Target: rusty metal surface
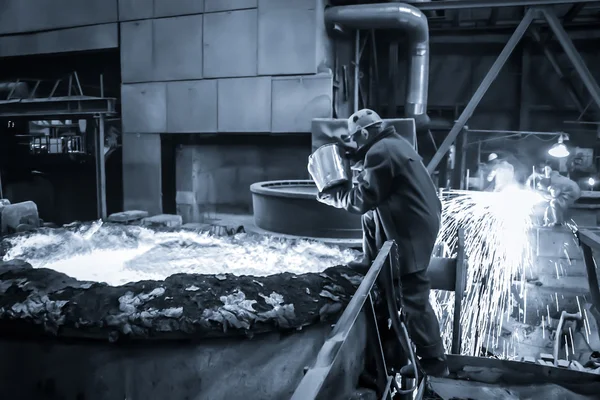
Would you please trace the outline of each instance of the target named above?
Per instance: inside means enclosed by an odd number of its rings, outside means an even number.
[[[316,118],[331,118],[332,111],[333,85],[332,76],[327,73],[309,77],[289,77],[273,78],[272,85],[272,132],[310,132],[312,120]]]
[[[171,82],[167,83],[167,133],[212,133],[217,132],[217,80],[198,80],[196,81],[189,81]]]
[[[167,131],[166,100],[166,83],[162,82],[155,83],[123,84],[121,89],[122,95],[122,120],[123,132],[132,133],[163,133]]]
[[[118,27],[116,23],[107,24],[73,28],[36,33],[24,35],[4,36],[0,36],[0,57],[6,57],[56,53],[117,48],[119,44],[118,39]]]
[[[257,0],[204,0],[204,12],[208,13],[213,12],[228,11],[242,9],[253,8],[257,8]]]
[[[220,79],[218,82],[218,132],[269,132],[271,128],[271,77],[254,77],[252,78],[242,78]]]
[[[257,33],[258,27],[257,18],[257,9],[204,14],[204,48],[203,69],[205,78],[232,77],[257,76],[257,60],[258,46]]]
[[[317,39],[318,25],[324,23],[317,18],[317,11],[314,6],[315,0],[297,2],[281,1],[281,6],[275,7],[270,3],[264,6],[262,0],[259,5],[258,14],[258,74],[263,75],[276,75],[309,74],[316,73],[319,64],[317,47],[319,43]]]
[[[117,2],[113,0],[88,0],[84,1],[76,0],[2,0],[1,5],[2,11],[0,15],[0,35],[73,27],[97,24],[112,23],[117,21]]]

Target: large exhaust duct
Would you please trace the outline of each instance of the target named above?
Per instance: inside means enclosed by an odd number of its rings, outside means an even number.
[[[416,127],[420,130],[428,127],[429,121],[427,114],[428,80],[429,72],[429,45],[428,22],[426,16],[418,9],[411,5],[400,3],[383,3],[379,4],[366,4],[331,7],[325,10],[325,24],[330,31],[343,29],[394,29],[405,31],[409,37],[409,55],[410,63],[408,71],[405,100],[405,113],[407,117],[415,119]]]

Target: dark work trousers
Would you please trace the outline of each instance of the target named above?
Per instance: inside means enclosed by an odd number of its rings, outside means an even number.
[[[404,275],[400,272],[400,280],[402,299],[408,332],[417,350],[417,356],[424,358],[431,358],[442,357],[445,352],[441,338],[439,322],[429,301],[431,285],[425,268],[418,272]],[[377,237],[377,221],[373,212],[368,212],[362,215],[363,239],[363,250],[365,259],[369,264],[373,261],[384,242],[383,238]],[[402,254],[399,259],[402,260]],[[402,265],[399,270],[402,271]]]

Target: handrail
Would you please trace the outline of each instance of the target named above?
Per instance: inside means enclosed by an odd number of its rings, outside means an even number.
[[[587,275],[589,288],[591,297],[591,305],[590,312],[596,321],[597,324],[600,324],[600,285],[598,281],[596,261],[593,254],[593,250],[600,251],[600,236],[587,229],[578,229],[575,233],[578,239],[580,247],[582,248]]]
[[[341,351],[343,345],[365,305],[369,302],[368,308],[372,307],[371,294],[377,280],[386,265],[392,274],[396,265],[393,257],[390,257],[397,245],[392,241],[387,241],[382,247],[368,272],[351,300],[319,352],[314,366],[307,371],[290,400],[312,400],[318,397],[324,386]],[[387,383],[384,393],[389,396],[389,388],[391,384],[391,379],[387,379]]]

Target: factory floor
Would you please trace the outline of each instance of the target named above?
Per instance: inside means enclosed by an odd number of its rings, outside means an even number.
[[[266,234],[289,239],[298,239],[297,236],[276,233],[264,230],[256,226],[253,215],[246,214],[212,213],[206,216],[204,223],[188,223],[183,226],[183,228],[192,229],[198,229],[208,226],[206,225],[237,226],[243,226],[246,232],[251,233]],[[306,239],[313,240],[318,240],[331,245],[335,245],[343,247],[360,248],[362,240],[356,239],[342,239],[320,238],[306,237]]]

